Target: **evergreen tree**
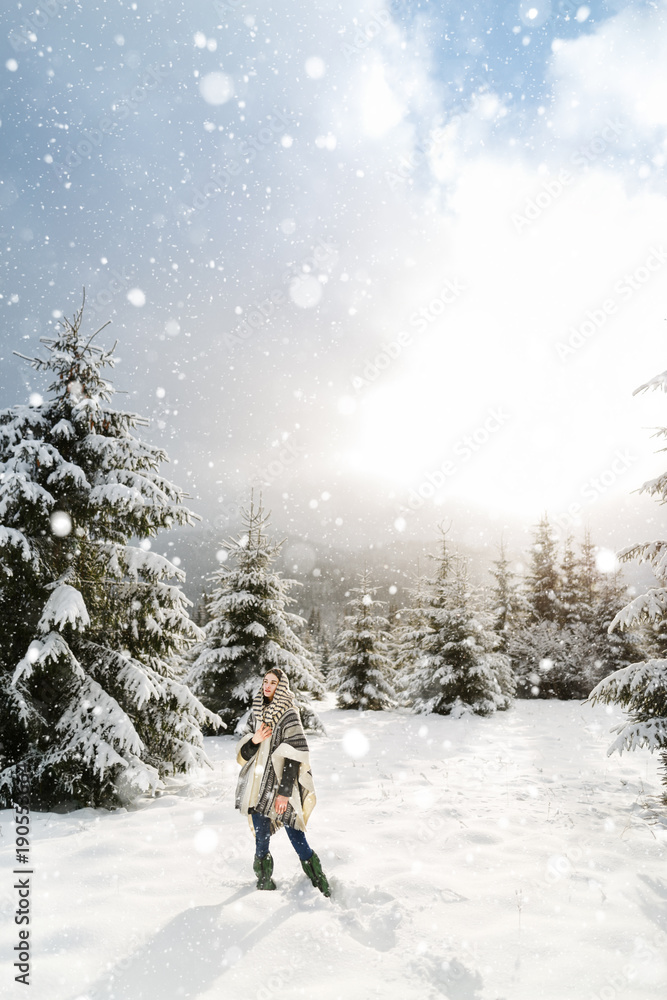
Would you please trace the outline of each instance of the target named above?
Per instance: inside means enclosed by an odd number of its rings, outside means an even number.
[[[598,652],[600,668],[591,686],[615,671],[643,659],[647,651],[652,649],[651,636],[643,626],[622,630],[610,628],[619,607],[627,598],[627,588],[619,580],[620,573],[616,572],[599,581],[593,607],[593,621],[590,627],[594,630],[594,639]],[[657,656],[660,650],[655,649]]]
[[[397,613],[388,644],[389,656],[394,665],[394,686],[402,702],[407,705],[409,701],[408,692],[412,685],[414,675],[423,656],[422,651],[426,636],[433,632],[427,621],[427,607],[429,599],[427,579],[418,573],[413,578],[413,582],[408,591],[412,601],[411,607],[401,609]]]
[[[211,577],[215,588],[208,608],[212,620],[204,627],[205,639],[193,654],[193,661],[187,676],[191,687],[232,729],[237,728],[250,708],[261,679],[273,666],[286,670],[305,728],[322,729],[321,724],[305,699],[308,694],[321,698],[324,694],[324,688],[309,653],[295,632],[306,624],[303,618],[285,610],[294,600],[289,593],[298,581],[283,578],[272,567],[279,555],[283,542],[274,543],[265,535],[270,516],[251,499],[250,510],[242,509],[242,520],[246,530],[238,538],[229,540],[225,547],[230,557]]]
[[[618,581],[618,577],[607,578],[596,567],[596,549],[587,530],[579,555],[575,554],[573,538],[567,540],[563,559],[558,598],[559,616],[557,620],[542,619],[512,633],[508,648],[514,664],[519,695],[568,699],[582,699],[600,679],[618,667],[627,664],[639,648],[637,636],[631,635],[609,635],[607,630],[624,589]]]
[[[573,536],[569,535],[565,542],[564,553],[561,563],[559,583],[556,591],[558,598],[558,622],[564,626],[581,620],[582,602],[582,596],[580,584],[580,560],[575,553]]]
[[[325,677],[323,669],[323,660],[320,651],[319,644],[309,629],[306,627],[296,633],[306,652],[307,658],[311,665],[311,671],[313,675],[324,688],[325,682]]]
[[[449,553],[443,535],[442,552],[436,577],[431,581],[422,619],[419,626],[419,656],[413,670],[408,690],[416,712],[450,714],[457,717],[467,712],[484,715],[509,707],[511,696],[502,690],[500,681],[511,683],[508,657],[495,651],[498,640],[494,633],[486,629],[472,608],[466,575],[460,560],[457,565]]]
[[[64,318],[53,338],[43,338],[48,356],[25,360],[51,378],[48,401],[0,411],[0,612],[4,626],[0,642],[0,801],[9,806],[16,767],[30,770],[33,804],[113,805],[160,787],[163,777],[206,763],[200,725],[219,723],[178,679],[175,661],[200,634],[186,613],[189,603],[172,580],[182,581],[185,574],[164,558],[150,551],[150,539],[162,528],[192,523],[194,516],[181,504],[184,494],[158,473],[166,453],[139,441],[132,433],[141,418],[111,408],[112,386],[101,375],[103,368],[114,364],[113,351],[101,350],[82,334],[83,304],[71,321]]]
[[[202,629],[210,620],[210,614],[208,609],[211,601],[211,596],[204,589],[195,603],[191,616],[196,625]]]
[[[629,664],[606,677],[591,692],[589,700],[593,703],[617,703],[627,712],[627,718],[617,729],[618,734],[607,752],[630,750],[643,747],[660,752],[663,771],[663,781],[667,786],[667,658],[660,656]],[[667,618],[667,540],[657,540],[632,546],[620,554],[621,561],[636,559],[650,564],[658,582],[658,586],[635,598],[617,613],[609,627],[610,632],[617,628],[627,630],[643,624],[652,625]],[[643,484],[640,491],[656,498],[662,503],[667,502],[667,472]],[[651,388],[661,388],[667,392],[667,371],[635,390],[639,392]],[[656,436],[667,439],[667,427],[657,429]]]
[[[329,675],[331,668],[331,651],[328,630],[322,621],[319,607],[313,607],[309,615],[308,625],[303,637],[304,644],[309,651],[316,670],[316,675],[324,685],[329,686]]]
[[[522,697],[555,698],[564,700],[585,698],[598,677],[602,666],[599,649],[590,626],[580,622],[573,622],[567,626],[545,619],[520,630],[512,636],[508,649],[515,671],[518,695]]]
[[[491,628],[498,636],[498,651],[506,654],[510,637],[520,625],[525,610],[523,602],[520,596],[516,576],[510,569],[510,565],[506,552],[504,541],[501,539],[499,558],[493,562],[494,569],[490,571],[496,582],[492,595],[492,614],[493,618]]]
[[[392,669],[387,653],[387,643],[390,637],[388,620],[377,612],[385,603],[373,599],[378,588],[371,586],[368,570],[359,575],[359,586],[351,589],[352,599],[347,603],[352,613],[345,617],[344,626],[337,639],[335,652],[332,657],[332,677],[337,693],[338,708],[346,709],[380,710],[391,707],[395,701],[396,695],[390,680]]]
[[[592,541],[590,531],[586,529],[583,542],[580,547],[580,555],[577,570],[577,620],[587,623],[592,623],[598,620],[597,608],[606,585],[600,572],[597,567],[596,554],[596,547]]]
[[[315,638],[320,635],[322,628],[321,615],[318,607],[312,607],[307,620],[307,631]]]
[[[560,579],[557,561],[557,545],[546,515],[544,515],[537,526],[531,552],[531,567],[527,582],[527,597],[531,622],[537,622],[542,620],[559,621],[562,613],[560,601],[558,595],[560,588]]]

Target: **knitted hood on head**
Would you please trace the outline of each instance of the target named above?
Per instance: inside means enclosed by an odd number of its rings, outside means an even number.
[[[252,711],[256,720],[260,720],[273,729],[277,723],[288,709],[295,708],[295,700],[293,692],[290,690],[287,675],[283,672],[271,701],[266,701],[263,692],[263,678],[259,689],[253,700]]]

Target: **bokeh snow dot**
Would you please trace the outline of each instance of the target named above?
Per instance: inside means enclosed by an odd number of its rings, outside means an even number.
[[[139,288],[136,287],[129,290],[127,294],[127,298],[130,303],[136,307],[141,307],[145,305],[146,299],[145,293]]]
[[[218,845],[218,835],[211,827],[204,827],[196,833],[193,839],[194,847],[199,853],[206,854],[212,853]]]
[[[307,59],[305,65],[306,74],[312,79],[319,79],[324,75],[326,67],[324,61],[319,57],[314,56]]]
[[[418,809],[424,811],[431,808],[435,802],[435,797],[432,791],[426,788],[416,790],[413,796],[413,800]]]
[[[29,399],[29,405],[36,407],[41,406],[43,402],[43,398],[40,394],[35,392],[30,394]]]
[[[364,734],[358,729],[350,729],[344,736],[342,741],[344,752],[350,757],[357,760],[367,754],[370,745],[368,740]]]
[[[554,855],[549,858],[547,862],[547,872],[551,880],[555,880],[561,878],[569,877],[572,871],[572,865],[566,856],[560,855]]]
[[[313,308],[318,304],[322,296],[323,288],[321,283],[314,277],[310,275],[295,278],[291,283],[289,290],[290,296],[293,302],[301,308]]]
[[[200,94],[207,103],[213,105],[221,105],[225,103],[233,96],[234,90],[232,78],[226,74],[218,71],[207,74],[200,79],[199,86]]]
[[[286,235],[290,235],[294,233],[296,228],[296,224],[294,219],[291,218],[287,218],[281,221],[280,226],[281,231]]]
[[[522,0],[519,6],[519,15],[523,24],[533,28],[537,28],[543,25],[552,16],[552,5],[551,0]]]
[[[50,517],[50,525],[52,534],[58,537],[65,537],[71,533],[72,527],[72,522],[70,516],[66,512],[60,511],[54,511]]]
[[[597,570],[602,573],[614,573],[619,567],[617,558],[613,550],[602,548],[597,551],[595,559]]]
[[[29,663],[35,663],[39,657],[42,647],[41,643],[37,641],[32,641],[27,651],[26,657]]]

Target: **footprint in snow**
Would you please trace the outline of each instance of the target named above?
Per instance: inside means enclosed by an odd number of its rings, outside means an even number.
[[[483,981],[479,972],[469,969],[459,960],[455,957],[444,961],[432,956],[425,956],[422,960],[419,972],[426,978],[449,1000],[482,1000],[482,993]]]
[[[335,878],[331,880],[332,892],[332,899],[341,911],[339,918],[342,928],[355,940],[366,947],[381,951],[388,951],[396,945],[396,928],[403,917],[399,906],[391,894],[378,888],[372,889],[367,887],[341,882]]]

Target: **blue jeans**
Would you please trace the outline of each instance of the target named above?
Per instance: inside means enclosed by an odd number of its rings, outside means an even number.
[[[270,830],[270,821],[268,817],[257,813],[251,813],[252,821],[255,829],[256,845],[256,857],[265,857],[269,850]],[[305,861],[309,860],[314,853],[307,841],[304,832],[289,826],[285,825],[285,831],[300,860]]]

